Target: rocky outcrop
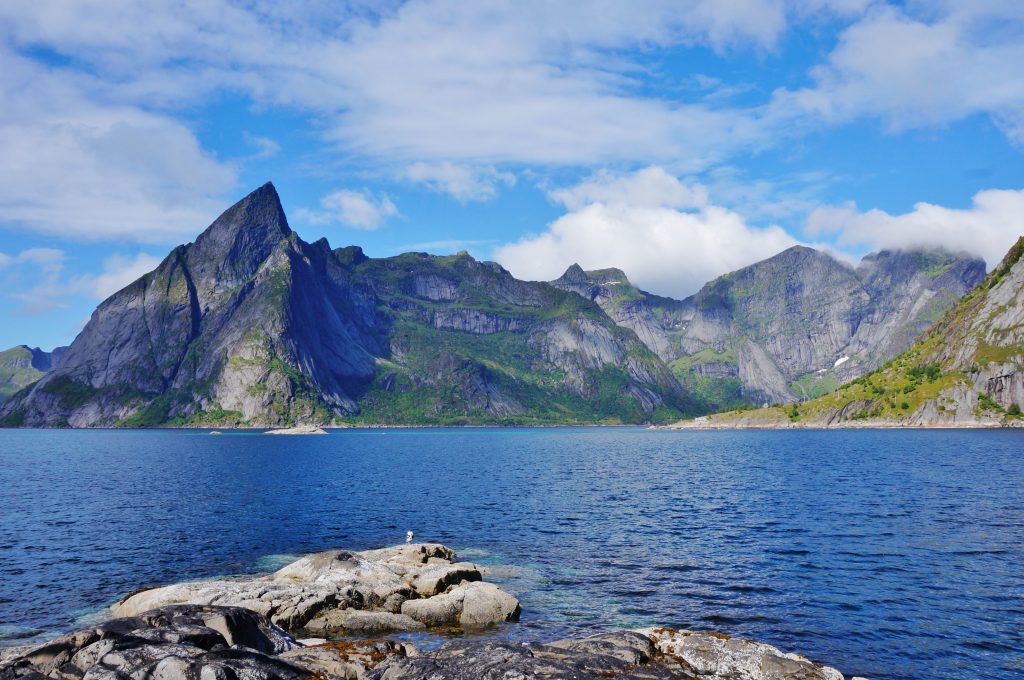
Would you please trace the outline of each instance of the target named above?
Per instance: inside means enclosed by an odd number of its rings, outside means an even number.
[[[138,616],[114,619],[92,627],[81,629],[28,650],[0,664],[0,680],[52,678],[58,680],[85,678],[90,680],[159,679],[205,680],[215,678],[250,678],[254,680],[305,680],[314,678],[314,672],[286,660],[282,655],[302,645],[255,612],[240,608],[207,606],[175,606],[142,613]]]
[[[334,551],[309,555],[265,577],[183,583],[133,593],[111,608],[114,616],[134,616],[151,609],[179,604],[240,606],[256,611],[284,629],[324,636],[418,630],[434,626],[477,628],[518,619],[520,609],[518,600],[491,584],[481,583],[481,572],[474,564],[455,562],[452,550],[438,544],[415,544],[358,553]]]
[[[511,678],[547,678],[578,679],[617,678],[697,680],[843,680],[841,672],[764,644],[719,635],[667,629],[613,633],[541,644],[524,644],[478,638],[452,641],[431,652],[422,652],[412,644],[388,640],[354,640],[302,645],[253,612],[244,609],[219,606],[182,606],[161,608],[77,631],[0,662],[0,680],[29,679],[149,680],[242,678],[253,680],[353,679],[358,680],[504,680]]]
[[[712,410],[746,404],[783,403],[814,397],[881,365],[909,347],[919,335],[985,276],[985,264],[976,258],[939,251],[884,251],[866,256],[855,269],[815,249],[797,246],[766,260],[718,278],[684,301],[652,295],[633,286],[620,269],[585,272],[576,264],[552,284],[596,302],[617,323],[634,331],[642,342],[673,368],[679,380]]]

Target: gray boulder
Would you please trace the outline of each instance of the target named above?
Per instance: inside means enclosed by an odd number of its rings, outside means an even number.
[[[481,627],[516,619],[519,611],[518,600],[491,584],[481,583],[482,575],[474,564],[455,562],[454,552],[439,544],[414,544],[361,552],[331,551],[308,555],[270,575],[252,578],[190,582],[155,588],[131,594],[113,607],[114,616],[133,616],[148,610],[175,604],[219,604],[244,607],[268,617],[272,622],[289,630],[304,630],[322,638],[349,633],[376,634],[385,632],[420,630],[429,625]]]

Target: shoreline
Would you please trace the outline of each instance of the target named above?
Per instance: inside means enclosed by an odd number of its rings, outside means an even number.
[[[482,580],[482,571],[474,563],[458,562],[454,551],[440,544],[409,544],[354,553],[340,550],[309,554],[270,574],[177,583],[132,591],[104,610],[93,623],[34,645],[0,645],[0,677],[43,676],[62,679],[92,674],[115,677],[247,677],[263,680],[418,680],[425,677],[456,680],[504,678],[511,671],[522,677],[622,678],[696,680],[845,680],[838,670],[768,644],[720,633],[660,627],[625,629],[549,641],[525,642],[491,636],[488,630],[518,623],[520,608],[517,598]],[[429,647],[403,638],[405,633],[427,636]]]

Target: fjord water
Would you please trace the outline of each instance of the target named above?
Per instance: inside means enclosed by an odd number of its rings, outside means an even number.
[[[490,634],[533,640],[655,624],[722,631],[765,641],[868,678],[1004,678],[1024,676],[1024,431],[665,432],[631,428],[582,429],[344,430],[325,437],[267,437],[252,433],[209,434],[192,431],[0,431],[0,644],[17,644],[71,628],[134,588],[192,578],[267,571],[304,552],[336,548],[362,549],[400,542],[408,528],[421,540],[445,542],[469,560],[496,566],[491,578],[521,597],[523,620]]]

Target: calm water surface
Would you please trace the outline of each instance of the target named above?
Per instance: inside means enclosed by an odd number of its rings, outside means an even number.
[[[497,567],[491,578],[521,596],[523,620],[493,633],[519,639],[541,640],[624,627],[658,624],[718,630],[766,641],[869,678],[1024,678],[1024,431],[674,432],[617,429],[374,430],[339,431],[325,437],[268,437],[240,432],[217,436],[185,431],[0,431],[0,644],[15,644],[71,628],[135,587],[193,578],[271,570],[300,553],[331,548],[361,549],[402,542],[405,531],[459,548],[463,558]]]

